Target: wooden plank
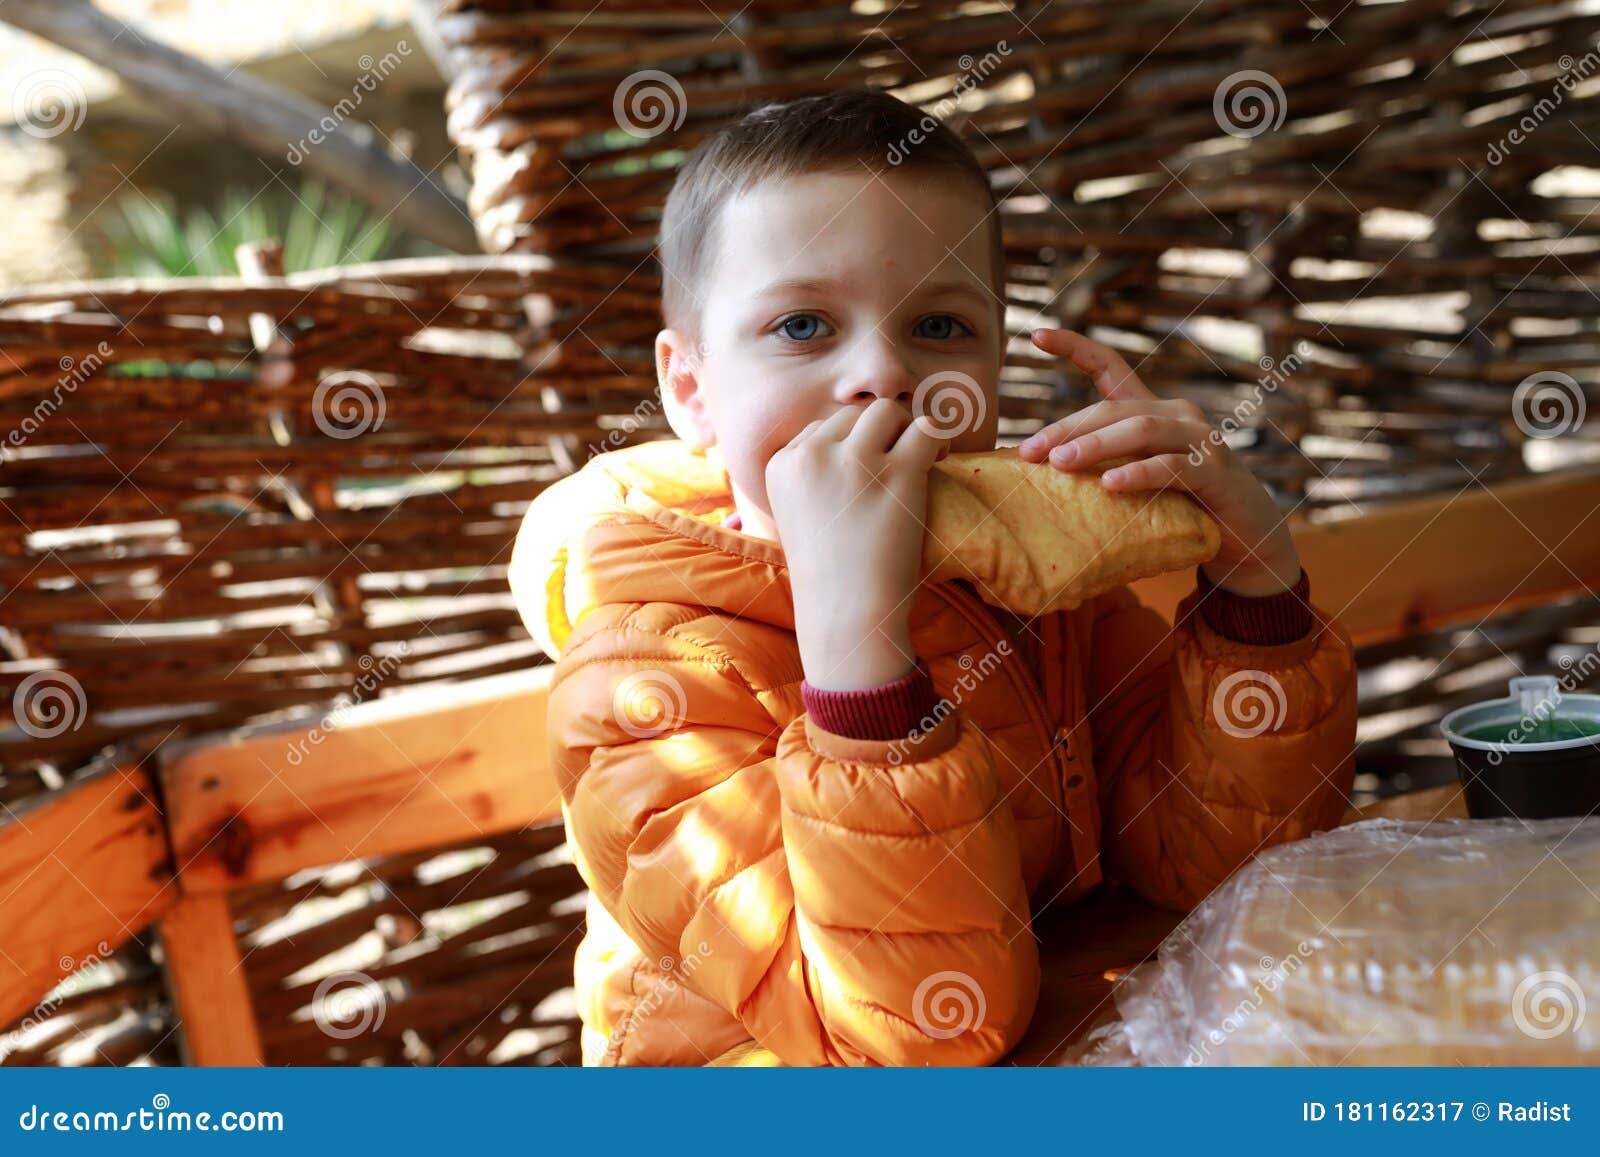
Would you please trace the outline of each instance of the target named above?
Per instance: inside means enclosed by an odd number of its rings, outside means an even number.
[[[115,766],[18,811],[7,813],[0,825],[0,1025],[29,1013],[56,984],[86,964],[102,959],[165,912],[176,899],[169,852],[151,780],[141,766]]]
[[[181,1023],[184,1063],[207,1066],[260,1066],[265,1062],[227,897],[223,892],[183,896],[161,919],[160,930],[167,982]]]
[[[1389,797],[1358,807],[1349,807],[1340,824],[1348,824],[1379,817],[1407,820],[1468,819],[1464,791],[1458,782]]]
[[[1358,645],[1429,631],[1442,625],[1520,609],[1600,587],[1600,471],[1585,468],[1485,487],[1473,484],[1457,492],[1369,507],[1365,515],[1344,521],[1309,523],[1291,517],[1290,525],[1304,567],[1311,574],[1312,601],[1344,624]],[[1194,572],[1183,570],[1141,581],[1132,587],[1142,600],[1170,619],[1179,601],[1194,589]]]
[[[443,686],[423,688],[346,709],[315,728],[297,724],[185,745],[170,751],[161,774],[181,884],[186,893],[213,892],[285,877],[305,867],[371,856],[413,851],[513,830],[560,816],[560,797],[547,759],[545,715],[551,666]]]

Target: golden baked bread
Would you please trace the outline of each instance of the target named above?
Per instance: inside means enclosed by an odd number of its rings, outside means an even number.
[[[1204,901],[1161,947],[1160,958],[1118,998],[1122,1041],[1143,1064],[1304,1065],[1600,1065],[1600,936],[1600,818],[1543,820],[1367,820],[1264,852]]]
[[[1133,458],[1112,458],[1079,471],[1063,472],[1049,464],[1024,462],[1014,447],[985,452],[952,454],[935,464],[929,478],[924,569],[934,581],[970,577],[985,599],[1027,616],[1074,608],[1094,596],[1140,578],[1197,565],[1216,556],[1221,535],[1214,521],[1191,497],[1179,490],[1110,492],[1099,483],[1099,473]]]

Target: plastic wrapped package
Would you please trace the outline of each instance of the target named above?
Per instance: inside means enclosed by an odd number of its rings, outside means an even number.
[[[1116,1014],[1093,1030],[1066,1062],[1093,1065],[1600,1065],[1600,994],[1600,818],[1407,821],[1374,818],[1264,851],[1203,900],[1163,942],[1154,958],[1124,976],[1114,991]]]

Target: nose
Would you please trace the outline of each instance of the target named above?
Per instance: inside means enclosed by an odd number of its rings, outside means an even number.
[[[841,380],[838,395],[840,402],[868,404],[880,398],[889,398],[910,407],[918,383],[891,341],[880,338],[859,351],[858,356],[850,359],[851,369]]]

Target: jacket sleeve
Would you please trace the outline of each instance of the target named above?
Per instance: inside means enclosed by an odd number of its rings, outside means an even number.
[[[587,621],[553,672],[549,712],[551,741],[577,866],[605,908],[648,958],[699,957],[688,985],[739,1019],[753,1038],[788,1064],[982,1064],[997,1060],[1017,1042],[1031,1016],[1039,984],[1015,822],[1004,800],[988,741],[956,706],[913,740],[860,740],[824,731],[802,712],[780,729],[768,704],[796,691],[753,688],[743,663],[720,643],[667,627],[640,630],[624,614],[597,628]]]
[[[1338,825],[1353,783],[1357,711],[1355,654],[1347,630],[1311,603],[1311,627],[1303,637],[1273,646],[1244,643],[1219,633],[1199,610],[1200,588],[1180,602],[1171,626],[1123,585],[1085,605],[1092,637],[1086,661],[1087,712],[1102,814],[1102,860],[1108,877],[1120,879],[1159,907],[1186,912],[1259,850]]]

